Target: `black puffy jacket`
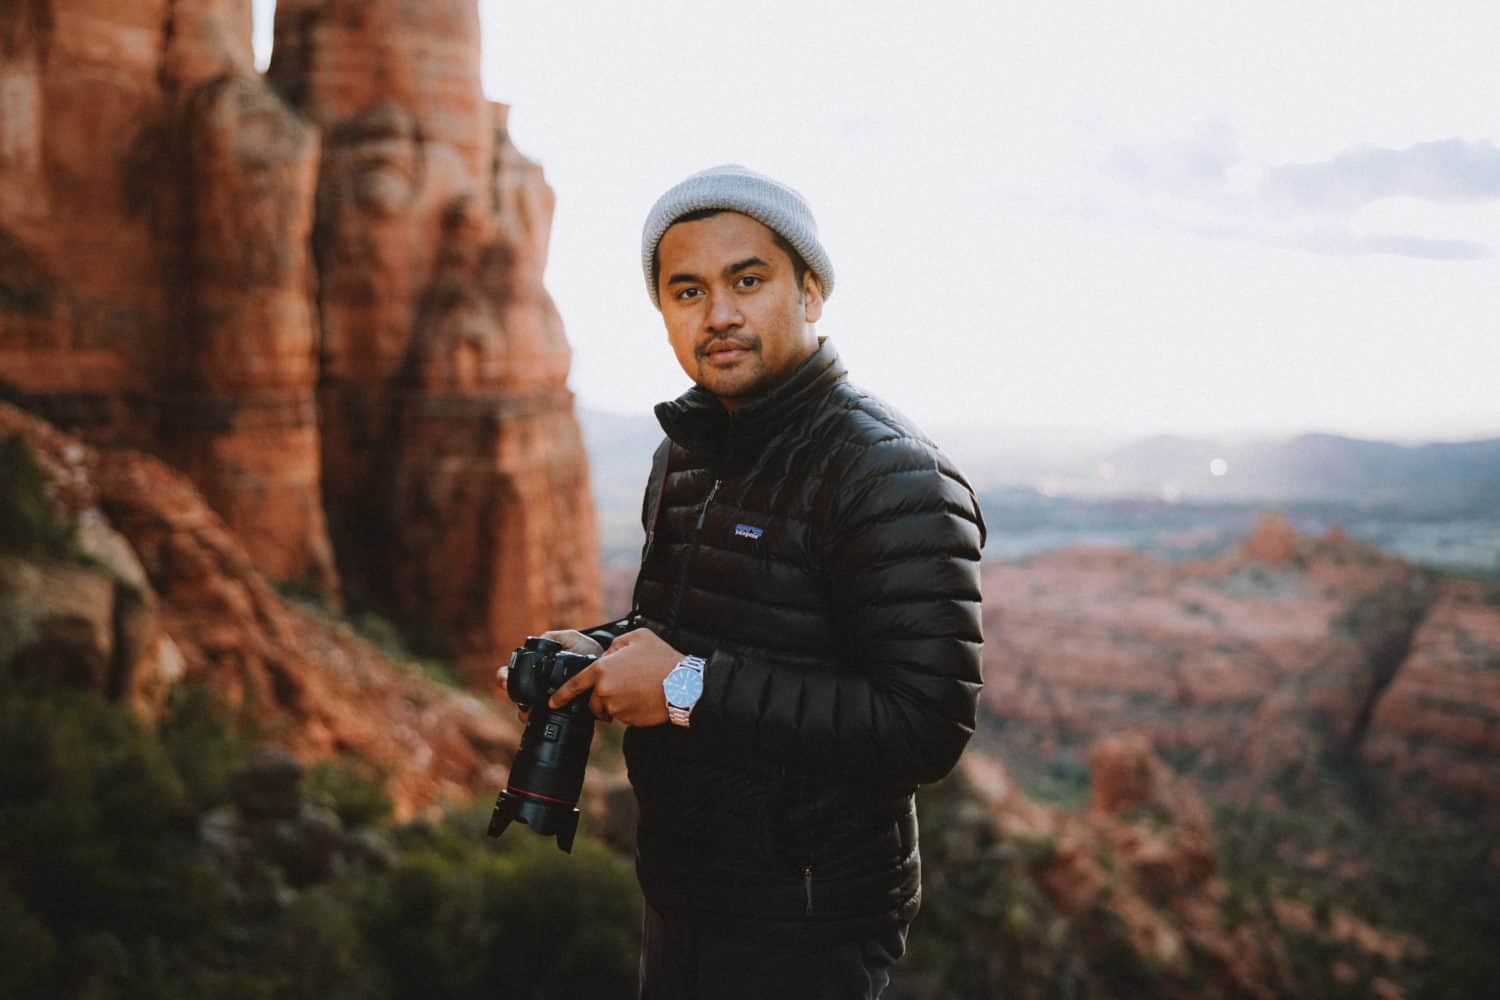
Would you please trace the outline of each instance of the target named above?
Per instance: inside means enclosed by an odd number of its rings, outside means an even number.
[[[781,385],[730,415],[712,395],[698,387],[656,409],[668,438],[657,451],[642,513],[649,533],[635,592],[639,620],[681,651],[706,657],[705,688],[688,729],[667,724],[627,731],[624,752],[640,808],[638,872],[647,900],[661,912],[728,921],[761,930],[792,927],[854,937],[912,917],[918,907],[920,875],[913,793],[952,769],[973,730],[981,680],[979,558],[985,530],[973,490],[943,454],[906,420],[849,383],[835,350],[827,341]]]

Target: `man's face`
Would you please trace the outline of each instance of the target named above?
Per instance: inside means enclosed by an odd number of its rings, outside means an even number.
[[[658,244],[658,290],[670,343],[683,370],[699,385],[713,393],[731,411],[766,391],[818,349],[813,324],[821,314],[822,294],[810,271],[798,286],[791,257],[777,243],[771,230],[749,216],[728,211],[702,219],[672,225]]]

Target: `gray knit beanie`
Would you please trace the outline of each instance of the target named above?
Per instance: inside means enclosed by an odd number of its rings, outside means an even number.
[[[818,239],[817,228],[810,206],[799,193],[775,180],[738,165],[729,164],[708,169],[687,178],[661,196],[648,214],[642,233],[642,262],[649,295],[659,310],[660,304],[653,272],[658,245],[668,228],[683,215],[704,209],[721,209],[739,212],[760,222],[780,235],[795,249],[819,281],[824,299],[828,298],[833,290],[834,274],[830,258]]]

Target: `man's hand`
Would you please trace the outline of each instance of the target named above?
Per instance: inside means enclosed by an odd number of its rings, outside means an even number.
[[[661,682],[684,656],[648,629],[636,629],[617,638],[598,660],[560,687],[551,697],[549,705],[554,708],[563,706],[586,690],[593,689],[588,705],[595,716],[605,720],[614,719],[631,726],[659,725],[667,720],[667,706]]]
[[[568,651],[585,655],[599,656],[603,651],[603,647],[595,640],[576,630],[570,629],[560,629],[545,632],[541,637],[557,642]],[[508,698],[508,680],[509,666],[508,661],[497,669],[496,681]],[[528,719],[529,713],[524,711],[519,714],[524,724]]]

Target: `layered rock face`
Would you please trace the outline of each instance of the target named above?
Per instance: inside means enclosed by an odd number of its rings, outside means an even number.
[[[1479,582],[1447,579],[1334,533],[1323,539],[1302,538],[1271,514],[1237,550],[1206,560],[1168,563],[1131,550],[1077,548],[985,567],[986,637],[985,709],[991,721],[980,737],[990,748],[1042,766],[1081,752],[1106,735],[1144,733],[1173,764],[1231,793],[1316,800],[1327,762],[1370,763],[1369,776],[1388,802],[1411,817],[1450,816],[1500,824],[1500,787],[1492,780],[1500,733],[1500,597]]]
[[[336,576],[322,513],[314,394],[317,326],[311,299],[310,244],[318,155],[318,133],[284,106],[254,71],[249,43],[249,3],[208,1],[127,3],[31,0],[0,13],[0,86],[5,108],[0,158],[0,375],[24,392],[28,406],[99,441],[153,449],[189,474],[250,546],[258,564],[271,576],[332,587]]]
[[[267,84],[252,68],[247,0],[165,0],[127,5],[79,0],[27,0],[0,13],[0,377],[19,388],[28,407],[101,442],[151,450],[191,477],[269,577],[347,594],[422,629],[419,638],[483,682],[496,660],[530,630],[597,619],[596,545],[585,458],[565,379],[571,357],[558,315],[542,284],[554,197],[538,169],[508,143],[504,108],[485,101],[479,87],[477,11],[471,0],[430,5],[284,1],[277,8],[276,54]]]
[[[1411,818],[1420,818],[1426,811],[1424,797],[1409,793],[1435,784],[1444,808],[1459,813],[1476,813],[1493,826],[1500,822],[1496,760],[1500,758],[1500,588],[1475,581],[1451,581],[1436,594],[1405,658],[1382,697],[1371,709],[1366,734],[1359,748],[1362,758],[1390,775],[1391,787],[1408,793],[1394,795],[1395,804]]]
[[[554,200],[539,168],[516,152],[506,132],[506,108],[485,102],[479,89],[477,12],[472,2],[419,6],[391,2],[347,5],[295,1],[279,5],[271,80],[326,134],[315,239],[321,279],[319,303],[323,324],[320,392],[329,520],[349,590],[409,620],[426,616],[434,644],[455,653],[463,670],[480,680],[493,668],[497,637],[515,638],[537,628],[535,607],[556,609],[553,624],[593,620],[598,582],[586,460],[565,382],[571,356],[559,317],[542,284]]]

